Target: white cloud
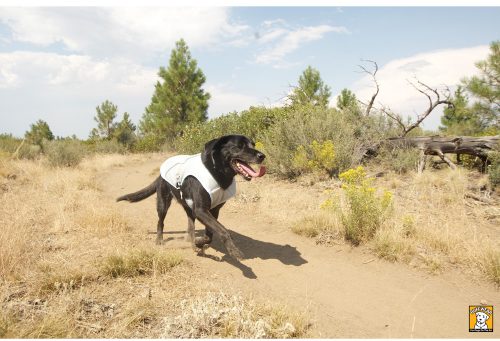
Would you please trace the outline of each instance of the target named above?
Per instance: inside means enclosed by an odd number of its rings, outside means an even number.
[[[264,22],[262,26],[265,33],[258,33],[258,42],[262,44],[267,44],[266,48],[258,55],[255,58],[255,62],[261,64],[274,64],[281,67],[286,67],[291,65],[295,65],[295,63],[284,62],[285,56],[300,48],[304,43],[322,39],[326,34],[331,32],[342,33],[349,33],[345,27],[337,27],[328,25],[308,26],[295,29],[284,28],[285,23],[281,20]]]
[[[107,99],[118,105],[120,118],[124,111],[129,112],[133,121],[138,122],[145,108],[149,103],[154,90],[154,86],[158,78],[156,69],[148,68],[124,59],[103,60],[87,56],[73,55],[64,56],[53,53],[35,52],[15,52],[11,53],[0,53],[0,117],[1,132],[10,132],[21,137],[30,125],[40,118],[48,122],[55,135],[64,136],[75,134],[85,139],[94,125],[95,107]],[[218,84],[207,84],[204,88],[212,95],[209,104],[209,117],[216,117],[234,111],[240,111],[263,103],[257,97],[229,90],[229,86]],[[9,116],[15,109],[15,119]]]
[[[157,70],[145,67],[123,59],[101,60],[87,56],[71,55],[66,56],[53,53],[31,52],[15,52],[11,53],[0,53],[0,118],[0,126],[3,132],[11,132],[17,135],[22,135],[29,125],[39,119],[46,120],[56,135],[66,136],[74,134],[85,138],[94,124],[95,107],[108,98],[119,106],[119,116],[126,110],[130,113],[133,120],[137,122],[150,100],[157,77]]]
[[[453,91],[455,87],[463,77],[477,74],[478,71],[474,63],[487,57],[490,48],[486,45],[467,48],[442,50],[422,53],[406,58],[393,60],[381,67],[377,74],[377,79],[380,86],[380,91],[376,101],[380,104],[387,106],[395,112],[407,116],[414,117],[428,107],[428,99],[412,87],[408,82],[417,79],[433,88],[442,88],[446,85]],[[373,83],[370,76],[366,75],[354,84],[353,89],[359,99],[365,102],[369,100],[374,92]],[[424,128],[435,129],[440,123],[440,117],[442,113],[442,107],[438,107],[424,122]]]
[[[218,84],[207,84],[206,90],[211,94],[211,98],[209,102],[209,117],[212,118],[235,111],[241,111],[247,109],[251,106],[262,105],[261,101],[255,96],[238,93],[227,89],[227,86]]]
[[[69,51],[96,56],[114,56],[142,58],[169,50],[179,38],[184,38],[190,47],[212,46],[222,40],[236,37],[249,28],[247,26],[230,22],[228,10],[224,8],[210,7],[185,8],[177,7],[75,7],[53,8],[7,8],[0,10],[0,21],[11,28],[13,40],[30,43],[41,46],[48,46],[59,43],[64,45]]]

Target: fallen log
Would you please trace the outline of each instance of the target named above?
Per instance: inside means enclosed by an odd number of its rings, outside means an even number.
[[[498,148],[500,141],[500,135],[496,136],[470,137],[469,136],[451,137],[432,136],[416,137],[396,137],[387,139],[386,142],[394,148],[416,148],[421,151],[421,155],[418,166],[418,171],[422,172],[425,167],[426,156],[438,156],[454,170],[457,166],[444,154],[457,154],[457,156],[464,154],[476,156],[482,160],[482,172],[486,171],[486,167],[488,163],[488,153]]]

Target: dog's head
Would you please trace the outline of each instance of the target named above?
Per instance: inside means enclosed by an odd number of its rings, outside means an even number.
[[[241,175],[246,180],[250,180],[254,178],[263,176],[266,171],[265,167],[261,166],[258,171],[254,170],[250,164],[262,164],[265,158],[263,153],[255,149],[255,145],[248,137],[241,135],[227,135],[207,142],[202,155],[203,162],[208,169],[212,169],[233,176],[237,174]]]
[[[478,324],[484,324],[489,318],[490,317],[486,314],[482,312],[476,312],[476,320]]]

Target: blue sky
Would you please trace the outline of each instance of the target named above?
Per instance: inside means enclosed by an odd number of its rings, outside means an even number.
[[[47,121],[55,135],[64,136],[75,134],[85,139],[94,125],[95,107],[107,99],[118,105],[119,113],[129,112],[134,122],[138,122],[152,95],[159,66],[166,66],[175,41],[183,36],[207,78],[205,88],[211,95],[209,117],[258,105],[273,106],[281,104],[308,64],[319,70],[323,79],[332,89],[331,105],[335,105],[335,97],[344,87],[353,90],[360,100],[368,100],[373,90],[371,80],[357,68],[363,58],[374,60],[379,64],[378,79],[381,89],[377,106],[386,106],[404,115],[414,116],[425,108],[427,99],[409,85],[407,80],[418,79],[433,87],[449,86],[453,90],[462,77],[477,73],[473,63],[487,56],[489,42],[500,39],[500,7],[206,7],[65,7],[0,7],[0,133],[11,133],[20,137],[38,118]],[[435,111],[426,121],[425,128],[436,128],[439,124],[440,109]]]

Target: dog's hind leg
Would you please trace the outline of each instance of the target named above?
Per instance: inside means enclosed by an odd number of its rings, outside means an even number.
[[[157,231],[156,244],[160,245],[163,241],[163,237],[164,221],[173,196],[171,191],[165,181],[161,181],[158,186],[157,191],[157,208],[158,218]]]
[[[185,207],[184,207],[186,214],[188,218],[188,227],[187,232],[186,241],[191,242],[194,248],[195,232],[195,218],[192,212],[192,210]]]

